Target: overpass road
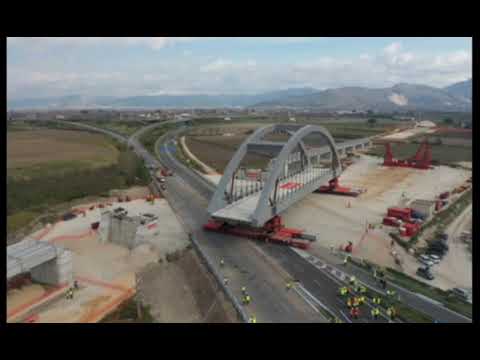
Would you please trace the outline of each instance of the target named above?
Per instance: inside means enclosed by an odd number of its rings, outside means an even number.
[[[252,302],[246,309],[249,315],[254,314],[259,322],[325,322],[327,318],[322,313],[322,308],[346,322],[352,322],[345,316],[346,308],[337,295],[339,286],[343,285],[341,281],[331,275],[331,271],[336,269],[333,261],[328,263],[329,271],[320,269],[307,261],[290,248],[255,242],[235,237],[202,231],[202,225],[208,220],[207,205],[215,190],[215,185],[211,183],[175,159],[176,149],[174,139],[182,128],[168,132],[154,145],[160,163],[174,171],[174,176],[166,178],[166,196],[185,227],[196,236],[204,250],[209,254],[212,259],[217,259],[217,270],[228,278],[230,287],[237,298],[241,298],[241,287],[246,286],[252,297]],[[406,304],[442,322],[471,322],[466,318],[408,290],[394,286]],[[141,134],[156,126],[181,121],[175,120],[151,125],[143,128],[128,139],[114,132],[84,124],[70,123],[76,125],[105,133],[133,147],[136,153],[144,159],[146,163],[158,166],[159,161],[145,150],[138,140]],[[339,269],[348,275],[353,273],[368,286],[369,274],[357,274],[357,269]],[[285,282],[289,279],[296,279],[297,283],[292,291],[286,291]],[[368,316],[362,316],[357,322],[371,322]],[[225,266],[220,268],[219,260],[224,258]],[[378,322],[386,322],[383,317]]]

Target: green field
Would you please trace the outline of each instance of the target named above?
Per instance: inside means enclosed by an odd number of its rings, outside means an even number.
[[[48,129],[41,127],[40,129],[23,131],[7,131],[7,227],[8,233],[14,232],[26,225],[53,206],[90,195],[102,195],[113,189],[119,189],[137,185],[147,185],[149,177],[148,172],[139,158],[125,146],[105,136],[82,131],[69,131]]]

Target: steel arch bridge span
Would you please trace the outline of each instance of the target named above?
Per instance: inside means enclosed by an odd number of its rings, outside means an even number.
[[[286,209],[330,180],[339,176],[342,170],[339,156],[335,142],[328,130],[321,126],[315,125],[295,125],[277,124],[263,127],[258,129],[242,143],[228,164],[213,196],[208,207],[208,211],[212,218],[233,223],[242,223],[258,227],[262,226],[273,217]],[[273,155],[274,159],[266,177],[259,181],[244,181],[241,185],[241,192],[234,191],[236,181],[236,172],[242,160],[249,151]],[[319,134],[326,141],[327,145],[310,152],[303,143],[303,139],[310,134]],[[290,136],[287,142],[264,141],[265,136],[273,133],[286,133]],[[331,167],[315,166],[323,153],[331,153]],[[286,171],[289,166],[297,165],[295,171]]]

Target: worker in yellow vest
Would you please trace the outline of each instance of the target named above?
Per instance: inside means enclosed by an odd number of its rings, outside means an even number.
[[[250,315],[249,322],[250,323],[255,323],[257,322],[256,317],[252,315],[251,317]]]
[[[291,289],[292,287],[292,286],[291,282],[287,282],[286,287],[286,289],[287,291]]]
[[[359,299],[358,297],[354,297],[353,300],[353,307],[357,307],[361,304],[359,304]]]
[[[372,318],[376,320],[380,314],[380,310],[377,308],[373,308],[371,311]]]

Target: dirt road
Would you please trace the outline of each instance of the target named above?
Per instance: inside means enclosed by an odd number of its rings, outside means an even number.
[[[461,232],[466,230],[470,231],[472,220],[472,205],[469,205],[455,221],[450,224],[446,231],[449,236],[449,251],[440,263],[435,270],[436,278],[432,284],[445,289],[455,287],[472,288],[472,256],[464,242],[459,239]]]

